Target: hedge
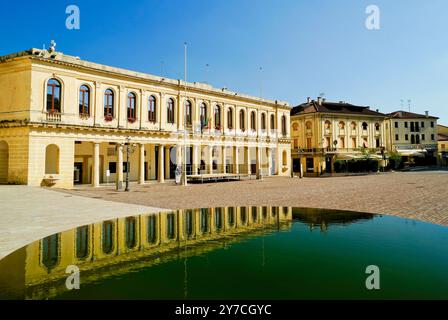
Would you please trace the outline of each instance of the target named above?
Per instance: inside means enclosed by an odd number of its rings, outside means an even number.
[[[336,160],[334,164],[334,169],[336,173],[351,172],[349,173],[372,172],[377,172],[379,167],[379,161],[372,159],[359,159],[357,160],[351,160],[347,161],[343,160]]]

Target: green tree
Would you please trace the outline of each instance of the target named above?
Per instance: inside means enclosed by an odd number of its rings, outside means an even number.
[[[394,169],[398,169],[402,161],[402,157],[398,152],[394,151],[388,153],[388,157],[391,162],[391,167]]]

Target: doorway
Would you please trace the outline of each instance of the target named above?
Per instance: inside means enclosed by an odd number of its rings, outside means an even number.
[[[301,171],[301,163],[300,158],[294,158],[293,161],[293,172],[296,173],[300,173]]]
[[[187,175],[191,175],[193,174],[192,165],[193,161],[192,157],[193,153],[193,148],[194,147],[190,146],[188,147],[187,147],[186,168],[186,173]]]
[[[153,168],[155,175],[154,175],[156,182],[159,178],[159,156],[160,148],[159,146],[155,146],[154,153],[155,153],[154,158],[154,170]]]
[[[326,173],[332,173],[332,159],[331,157],[327,157],[326,160]]]
[[[170,162],[168,177],[165,178],[169,179],[174,179],[177,166],[176,162],[176,148],[178,147],[170,147],[169,152],[169,157],[170,159],[169,164]]]
[[[75,162],[74,165],[74,184],[82,184],[83,182],[83,178],[82,180],[83,174],[83,163],[81,162]]]

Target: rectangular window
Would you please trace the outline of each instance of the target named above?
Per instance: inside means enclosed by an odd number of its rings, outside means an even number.
[[[116,171],[116,162],[109,162],[109,170],[111,174],[114,173],[115,175]]]
[[[421,140],[424,141],[425,139],[425,134],[422,134],[421,136]]]
[[[435,122],[431,121],[431,128],[434,128],[434,123]]]
[[[408,134],[405,134],[405,140],[408,141],[409,139]]]
[[[415,128],[416,132],[420,132],[419,123],[420,122],[415,122]]]
[[[435,138],[434,134],[431,134],[431,140],[435,140]]]
[[[398,122],[395,122],[395,128],[398,128]]]
[[[378,139],[376,139],[376,148],[379,148],[380,146],[380,140]]]
[[[407,128],[408,128],[408,122],[404,122],[404,127]],[[411,132],[413,129],[413,123],[411,123]]]
[[[422,120],[421,124],[421,128],[424,128],[424,122]]]
[[[413,132],[415,131],[414,124],[414,122],[411,122],[411,126],[410,131]]]
[[[399,137],[397,133],[395,136],[395,140],[398,141],[399,139]]]
[[[312,143],[311,138],[307,138],[307,149],[311,149],[312,147]]]

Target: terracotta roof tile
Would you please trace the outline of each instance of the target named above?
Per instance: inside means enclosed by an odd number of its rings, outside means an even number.
[[[437,117],[429,116],[424,115],[410,112],[400,110],[388,114],[387,116],[390,118],[405,119],[424,118],[438,119]]]
[[[319,112],[324,113],[356,114],[373,116],[386,117],[386,115],[382,113],[371,110],[369,106],[358,106],[343,102],[330,102],[322,101],[320,105],[318,102],[313,100],[313,101],[301,104],[291,109],[291,116],[298,114],[315,113]]]

